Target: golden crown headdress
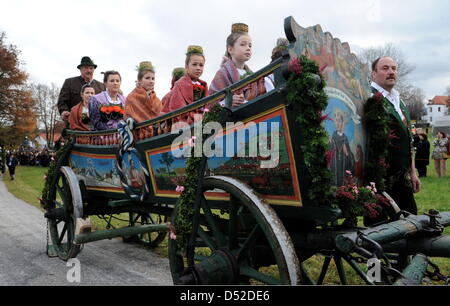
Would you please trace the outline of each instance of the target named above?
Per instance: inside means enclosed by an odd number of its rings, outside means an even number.
[[[243,23],[236,23],[232,24],[231,32],[234,33],[248,33],[249,29],[248,25]]]
[[[137,71],[148,70],[154,71],[154,67],[152,63],[149,61],[144,61],[140,63],[136,68]]]
[[[203,48],[200,46],[192,45],[188,47],[186,55],[198,54],[203,55]]]

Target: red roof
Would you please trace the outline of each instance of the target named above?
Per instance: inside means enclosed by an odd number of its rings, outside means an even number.
[[[433,98],[428,105],[442,105],[449,106],[450,98],[449,96],[437,96]]]

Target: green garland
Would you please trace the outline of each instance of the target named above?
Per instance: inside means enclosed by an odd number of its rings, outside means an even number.
[[[304,161],[309,173],[311,183],[309,187],[308,200],[320,206],[329,206],[333,201],[332,175],[328,167],[327,157],[329,153],[329,138],[325,129],[321,123],[327,118],[322,115],[328,104],[328,98],[325,92],[326,83],[320,72],[319,68],[315,62],[303,55],[292,60],[289,65],[289,69],[292,73],[287,82],[287,91],[288,89],[287,101],[291,104],[297,104],[300,110],[297,119],[303,132],[303,144],[301,147],[304,158]]]
[[[202,163],[202,157],[194,157],[194,152],[195,146],[203,146],[203,142],[195,142],[194,146],[191,150],[191,156],[187,161],[185,170],[186,172],[186,179],[183,183],[184,189],[178,200],[176,210],[177,211],[175,219],[173,221],[176,231],[176,240],[181,249],[184,249],[192,232],[194,211],[193,207],[196,200],[197,187],[202,175],[199,171]],[[207,112],[202,121],[202,129],[209,122],[220,122],[220,120],[223,109],[219,104],[217,104],[208,112]],[[197,134],[197,139],[199,138]]]
[[[45,179],[45,184],[41,194],[40,204],[43,209],[48,210],[50,207],[49,198],[50,187],[57,182],[53,182],[53,181],[57,174],[58,169],[57,165],[59,160],[64,157],[64,156],[71,147],[71,142],[67,139],[65,143],[55,154],[55,159],[50,162],[49,168],[44,177]]]
[[[387,103],[381,93],[376,93],[370,97],[364,106],[364,123],[367,130],[371,132],[368,136],[367,146],[368,150],[368,161],[366,165],[365,176],[367,182],[374,182],[379,190],[385,190],[386,186],[387,162],[390,133],[390,129],[389,125],[390,119],[385,103]]]

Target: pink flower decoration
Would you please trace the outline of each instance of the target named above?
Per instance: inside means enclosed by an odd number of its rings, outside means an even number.
[[[348,170],[344,171],[347,172],[345,173],[351,176],[352,174],[352,172]]]
[[[194,147],[195,145],[196,136],[192,136],[190,140],[189,139],[188,143],[190,147]]]
[[[177,238],[175,233],[174,232],[170,232],[170,235],[169,236],[171,240],[176,240]]]
[[[210,112],[210,109],[206,107],[205,106],[204,111],[205,113]]]
[[[184,191],[185,187],[183,186],[177,186],[176,188],[176,192],[181,193]]]
[[[303,67],[301,65],[299,61],[298,57],[294,58],[289,62],[289,63],[288,67],[289,71],[293,72],[298,75],[300,75],[302,72]]]

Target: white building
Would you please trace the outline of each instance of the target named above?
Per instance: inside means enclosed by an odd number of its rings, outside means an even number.
[[[440,121],[449,117],[449,109],[450,97],[446,96],[437,96],[430,100],[429,99],[429,103],[426,106],[426,115],[424,115],[421,119],[427,122],[432,126],[433,126],[435,122]]]

